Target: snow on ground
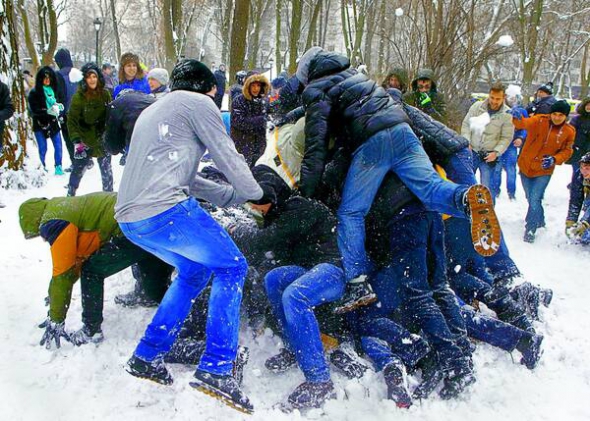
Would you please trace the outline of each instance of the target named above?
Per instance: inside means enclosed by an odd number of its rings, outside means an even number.
[[[303,378],[297,369],[279,377],[265,372],[263,361],[279,349],[280,341],[268,332],[255,340],[249,330],[242,330],[241,342],[250,347],[251,359],[245,370],[244,388],[255,406],[254,416],[243,415],[196,391],[188,386],[194,368],[176,365],[170,367],[175,380],[171,387],[161,386],[129,376],[123,369],[152,314],[153,309],[125,309],[114,304],[114,296],[132,289],[133,281],[129,270],[106,280],[103,330],[106,338],[102,344],[76,348],[66,343],[60,350],[48,351],[38,345],[42,332],[37,326],[46,316],[44,304],[51,272],[49,247],[40,239],[24,240],[18,224],[17,212],[19,204],[31,197],[64,195],[67,178],[50,175],[46,186],[25,191],[0,191],[7,208],[0,209],[0,394],[0,420],[126,420],[268,420],[309,419],[350,420],[456,420],[460,419],[497,420],[589,420],[590,414],[587,398],[590,394],[590,292],[588,275],[590,251],[568,243],[563,233],[568,197],[566,190],[572,168],[564,166],[557,169],[546,196],[547,229],[540,230],[536,244],[522,243],[523,221],[526,208],[523,192],[519,183],[516,202],[508,202],[504,191],[498,203],[498,210],[512,255],[528,281],[554,289],[555,297],[550,309],[541,309],[542,322],[537,324],[539,331],[545,334],[545,352],[539,367],[533,372],[514,362],[508,353],[480,343],[474,357],[478,380],[471,390],[459,399],[449,402],[435,398],[416,404],[408,411],[398,409],[385,399],[385,388],[381,374],[370,372],[360,381],[350,381],[337,374],[332,374],[338,389],[338,399],[327,403],[322,410],[286,415],[272,406],[284,399]],[[80,328],[80,292],[76,285],[67,323],[68,330]],[[96,164],[83,179],[79,193],[84,194],[100,189],[99,169]],[[116,188],[122,171],[114,157]],[[37,150],[33,147],[28,149],[34,156]],[[50,150],[47,161],[52,162]]]

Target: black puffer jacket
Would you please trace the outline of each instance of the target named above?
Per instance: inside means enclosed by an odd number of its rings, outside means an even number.
[[[383,88],[363,74],[357,74],[355,70],[351,70],[348,58],[337,53],[322,51],[310,61],[308,76],[309,83],[303,92],[303,101],[306,112],[305,134],[306,138],[305,152],[302,164],[300,190],[306,196],[312,196],[322,176],[328,153],[330,136],[336,136],[336,147],[342,146],[350,154],[372,136],[381,131],[409,121],[401,106],[395,104]]]
[[[135,124],[141,112],[156,101],[156,98],[141,91],[133,91],[129,90],[123,92],[113,101],[107,106],[107,112],[106,129],[104,135],[104,145],[105,149],[109,154],[114,155],[121,153],[129,146]]]
[[[14,106],[13,106],[8,86],[2,82],[0,82],[0,148],[2,145],[3,137],[3,133],[5,125],[5,121],[12,117],[14,113]]]
[[[590,97],[583,100],[578,106],[578,115],[573,118],[570,123],[576,130],[576,135],[573,146],[574,152],[571,158],[566,162],[569,164],[577,163],[581,158],[584,155],[590,151],[590,114],[585,109],[586,105],[590,103]]]
[[[60,89],[55,71],[50,66],[45,66],[38,71],[35,78],[35,87],[30,91],[28,99],[33,121],[33,131],[43,131],[45,136],[49,137],[54,135],[60,131],[59,121],[57,117],[48,114],[45,95],[43,87],[43,80],[47,74],[50,79],[50,85],[54,92],[57,103],[64,104],[65,100],[63,93],[63,89]]]
[[[422,142],[424,148],[432,162],[439,165],[444,166],[450,156],[469,146],[469,141],[459,134],[442,123],[436,120],[424,112],[403,102],[403,108],[410,120],[410,125],[413,131]],[[387,92],[391,95],[394,102],[401,103],[402,99],[401,92],[396,89],[389,89]]]
[[[271,103],[270,110],[273,120],[279,120],[283,119],[282,123],[293,123],[295,122],[304,115],[302,98],[303,86],[299,81],[296,76],[292,76],[287,82],[287,83],[280,91],[278,99]]]
[[[551,106],[557,101],[553,94],[545,97],[539,98],[530,103],[526,108],[526,110],[530,116],[534,114],[551,114]]]

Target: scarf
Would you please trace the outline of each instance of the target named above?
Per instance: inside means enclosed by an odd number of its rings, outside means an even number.
[[[44,84],[43,88],[45,95],[47,109],[49,110],[57,101],[55,97],[55,94],[51,86],[45,86]]]

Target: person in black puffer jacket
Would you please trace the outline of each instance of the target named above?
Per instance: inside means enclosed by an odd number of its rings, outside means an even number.
[[[264,75],[254,74],[247,78],[242,90],[242,94],[237,96],[233,101],[231,116],[231,137],[234,141],[237,151],[243,155],[250,168],[253,166],[258,158],[263,154],[266,143],[266,134],[267,112],[268,105],[267,98],[270,88],[270,84],[268,80]]]
[[[579,183],[580,179],[577,175],[580,167],[579,162],[582,157],[590,151],[590,97],[586,97],[577,107],[577,115],[571,119],[570,123],[576,130],[576,135],[573,147],[574,152],[571,158],[565,163],[572,165],[573,172],[570,190],[573,191],[577,191],[580,187]]]
[[[305,135],[306,139],[305,150],[301,171],[300,192],[307,197],[313,196],[320,181],[330,152],[342,147],[345,154],[354,154],[344,185],[342,199],[338,212],[339,225],[338,240],[348,284],[346,296],[340,311],[347,311],[375,300],[375,296],[366,282],[366,278],[373,270],[366,253],[364,219],[368,212],[382,180],[389,171],[396,173],[410,190],[431,210],[466,218],[475,195],[466,195],[469,186],[462,186],[443,180],[435,171],[419,140],[409,126],[409,120],[401,104],[396,104],[383,88],[367,77],[350,69],[350,61],[343,55],[325,51],[319,47],[313,47],[302,56],[298,65],[296,76],[304,86],[303,101],[306,112]],[[499,244],[497,221],[489,191],[479,185],[477,190],[486,198],[485,205],[488,220],[495,229],[492,235],[480,238],[482,217],[474,213],[474,244]],[[334,147],[330,145],[330,135],[335,137]]]

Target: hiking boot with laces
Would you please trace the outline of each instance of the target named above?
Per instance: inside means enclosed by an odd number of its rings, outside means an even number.
[[[383,371],[385,382],[387,386],[387,394],[388,398],[394,401],[398,408],[409,408],[412,404],[412,399],[408,388],[406,375],[404,366],[400,359],[396,359],[384,367]]]
[[[173,383],[173,379],[172,377],[161,360],[156,360],[149,362],[143,360],[133,355],[128,361],[125,369],[130,374],[136,377],[152,381],[164,385],[169,385]]]
[[[346,284],[344,295],[339,301],[333,313],[342,314],[373,303],[373,302],[377,301],[377,296],[373,291],[372,287],[366,280],[366,275],[362,275],[353,279]]]
[[[519,341],[516,348],[522,355],[520,362],[521,364],[526,366],[529,370],[533,370],[537,366],[539,361],[542,354],[542,350],[541,347],[544,337],[538,334],[528,335],[524,336]]]
[[[221,401],[227,405],[241,412],[249,414],[253,413],[254,408],[245,394],[241,390],[237,380],[231,375],[218,375],[197,369],[194,375],[194,381],[189,383],[190,386],[204,393]]]
[[[274,356],[267,359],[265,363],[265,367],[270,371],[277,374],[282,373],[288,370],[292,367],[297,363],[296,357],[294,353],[285,348],[282,348],[277,355]]]
[[[320,408],[328,399],[334,399],[336,395],[332,381],[316,383],[308,382],[307,381],[299,385],[288,397],[288,403],[292,409]]]
[[[70,335],[70,340],[75,346],[79,346],[90,343],[98,344],[104,341],[104,337],[103,333],[100,329],[94,330],[89,328],[88,326],[84,325],[83,327]]]

